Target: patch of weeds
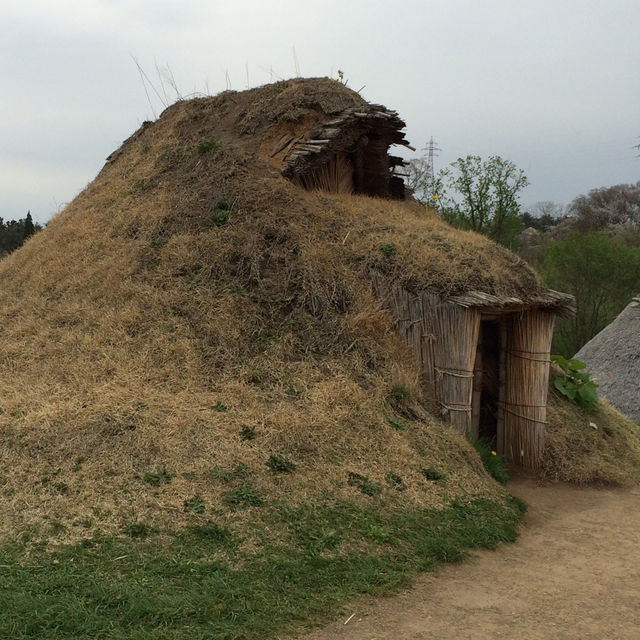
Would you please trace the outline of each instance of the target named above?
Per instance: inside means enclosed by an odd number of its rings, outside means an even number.
[[[241,429],[239,433],[241,439],[247,441],[252,440],[256,438],[256,431],[255,427],[251,427],[245,424]]]
[[[233,205],[233,204],[226,200],[222,199],[217,201],[212,213],[206,217],[204,223],[206,228],[220,227],[226,224],[229,220]]]
[[[145,538],[149,536],[153,529],[148,525],[144,523],[140,522],[136,522],[124,526],[121,530],[122,533],[132,538]]]
[[[148,471],[144,473],[143,480],[152,486],[159,486],[163,484],[169,484],[175,476],[175,474],[170,472],[164,467],[160,467],[155,471]]]
[[[285,457],[276,454],[270,456],[266,464],[270,470],[274,473],[292,473],[296,469],[296,465],[292,461]]]
[[[264,501],[251,485],[243,485],[223,495],[222,499],[224,504],[232,508],[241,509],[245,509],[251,507],[259,507],[264,505]]]
[[[385,244],[380,246],[380,250],[385,257],[391,257],[396,254],[397,249],[396,249],[395,245],[391,244]]]
[[[199,154],[206,154],[219,145],[218,141],[214,138],[210,138],[210,139],[203,141],[198,144],[197,149]]]
[[[218,466],[215,467],[209,471],[209,475],[212,479],[221,481],[225,483],[228,483],[238,479],[244,479],[248,477],[250,470],[245,464],[241,463],[232,470],[225,469],[224,467]]]
[[[205,511],[205,504],[202,498],[198,493],[191,498],[184,501],[184,505],[185,509],[201,516]]]
[[[356,487],[364,494],[370,496],[378,496],[382,491],[382,485],[372,481],[366,476],[352,472],[349,472],[347,481],[348,485]]]
[[[366,539],[370,540],[379,544],[385,544],[391,540],[391,535],[386,528],[379,524],[371,523],[363,532],[363,534]]]
[[[189,526],[187,530],[189,534],[198,539],[216,543],[221,545],[225,545],[231,542],[232,537],[229,531],[221,527],[215,522],[210,521],[203,524]]]
[[[392,407],[400,409],[404,408],[411,401],[411,392],[407,387],[401,384],[394,384],[389,391],[387,395],[387,401]]]
[[[598,386],[595,382],[585,370],[586,366],[584,362],[574,359],[567,359],[559,355],[552,355],[551,360],[559,366],[563,370],[563,375],[557,376],[554,380],[554,387],[567,398],[589,413],[594,412],[599,403],[599,399],[596,390]]]
[[[385,480],[388,486],[399,491],[402,491],[406,489],[406,485],[401,477],[395,473],[390,471],[385,476]]]
[[[217,401],[215,405],[211,406],[211,410],[217,412],[223,413],[228,411],[228,407],[219,401]]]
[[[388,425],[392,428],[399,431],[405,431],[407,427],[406,423],[403,421],[399,419],[395,418],[387,418]]]
[[[474,446],[479,454],[485,468],[492,477],[502,485],[506,485],[509,481],[509,477],[504,467],[504,458],[493,450],[490,443],[483,439],[479,439],[473,442]]]
[[[188,481],[193,482],[198,480],[198,475],[194,472],[184,472],[181,474],[184,479]]]
[[[151,240],[151,244],[150,246],[155,249],[159,249],[163,247],[167,244],[167,240],[165,238],[161,237],[156,237]]]
[[[427,480],[440,484],[444,484],[446,482],[447,476],[434,468],[435,467],[428,467],[430,468],[420,470]]]

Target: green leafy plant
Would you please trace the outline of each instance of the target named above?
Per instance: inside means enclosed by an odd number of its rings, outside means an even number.
[[[196,494],[191,498],[184,501],[184,505],[185,509],[191,511],[196,514],[201,515],[205,512],[205,503],[200,495]]]
[[[389,426],[395,430],[401,431],[405,431],[406,429],[406,423],[403,421],[399,419],[393,418],[387,418],[387,423],[388,421]]]
[[[229,507],[240,509],[245,509],[251,507],[259,507],[263,505],[264,501],[258,494],[252,486],[248,485],[243,485],[223,495],[222,501]]]
[[[382,485],[372,481],[366,476],[352,472],[348,473],[348,485],[356,487],[364,494],[370,496],[378,496],[382,491]]]
[[[385,244],[380,246],[380,250],[383,254],[385,257],[389,257],[394,256],[397,250],[394,244]]]
[[[203,154],[207,153],[219,145],[218,141],[214,137],[199,143],[197,149],[199,154]]]
[[[271,455],[268,460],[266,464],[273,473],[292,473],[296,469],[296,465],[291,461],[287,458],[279,455]]]
[[[245,424],[241,429],[239,434],[241,439],[248,441],[255,439],[256,433],[255,427],[251,427]]]
[[[219,401],[217,401],[215,405],[211,406],[211,410],[217,412],[223,413],[228,411],[228,407]]]
[[[422,473],[426,479],[432,482],[440,483],[444,483],[446,480],[446,474],[444,474],[432,467],[426,469],[422,469]]]
[[[212,213],[205,218],[205,227],[210,228],[224,226],[228,221],[233,207],[233,203],[221,198],[217,202]]]
[[[563,375],[557,376],[554,380],[554,387],[562,394],[587,412],[593,412],[597,406],[599,402],[596,390],[598,386],[590,377],[585,370],[586,364],[578,360],[572,359],[567,359],[562,356],[554,355],[550,359],[559,366],[563,370]]]
[[[169,484],[175,475],[167,470],[166,468],[160,466],[155,472],[149,471],[145,472],[143,477],[144,481],[153,486],[159,486],[163,484]]]
[[[214,467],[209,473],[209,474],[213,479],[228,483],[238,479],[245,479],[249,474],[249,468],[244,464],[240,462],[232,471],[219,466]]]

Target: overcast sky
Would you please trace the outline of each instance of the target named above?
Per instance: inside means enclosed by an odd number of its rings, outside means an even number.
[[[640,159],[632,146],[640,142],[640,0],[402,0],[152,0],[0,0],[0,215],[6,219],[23,217],[29,209],[38,221],[46,221],[95,177],[108,155],[145,120],[162,111],[162,103],[152,92],[153,110],[149,104],[132,55],[160,89],[156,67],[170,67],[181,94],[216,93],[228,87],[237,90],[296,75],[336,77],[339,68],[351,86],[369,100],[397,110],[407,123],[407,137],[420,150],[432,135],[442,150],[435,169],[469,154],[503,156],[523,168],[531,183],[521,199],[525,205],[544,199],[564,204],[595,187],[640,181]]]

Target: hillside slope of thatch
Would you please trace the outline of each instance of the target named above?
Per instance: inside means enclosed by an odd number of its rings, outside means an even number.
[[[636,423],[640,423],[640,297],[633,299],[617,318],[581,348],[575,357],[588,365],[589,370],[599,385],[598,393],[609,400],[613,406]]]
[[[0,536],[26,530],[69,540],[99,531],[116,531],[128,522],[141,520],[161,529],[182,526],[192,515],[184,504],[197,495],[209,512],[240,528],[256,517],[253,509],[231,512],[224,503],[233,488],[249,487],[264,498],[300,503],[322,495],[368,501],[349,481],[349,473],[365,476],[384,487],[381,500],[434,507],[460,496],[500,494],[468,444],[445,427],[422,407],[419,381],[407,347],[397,338],[390,315],[374,300],[368,276],[372,268],[412,290],[425,288],[451,296],[475,289],[498,295],[534,296],[545,288],[536,275],[517,257],[480,236],[451,229],[434,214],[412,203],[304,191],[284,179],[265,159],[261,147],[279,126],[324,119],[363,100],[354,92],[330,80],[299,80],[175,104],[125,142],[110,158],[96,179],[42,232],[0,264],[0,405]],[[295,473],[276,474],[266,465],[272,454],[295,463]],[[433,466],[447,475],[445,484],[431,483],[422,472]],[[407,490],[399,494],[385,479],[399,473]]]

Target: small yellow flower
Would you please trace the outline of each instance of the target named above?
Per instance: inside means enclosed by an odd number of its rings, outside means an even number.
[[[495,451],[491,451],[491,454],[495,456],[497,456],[497,453]]]

